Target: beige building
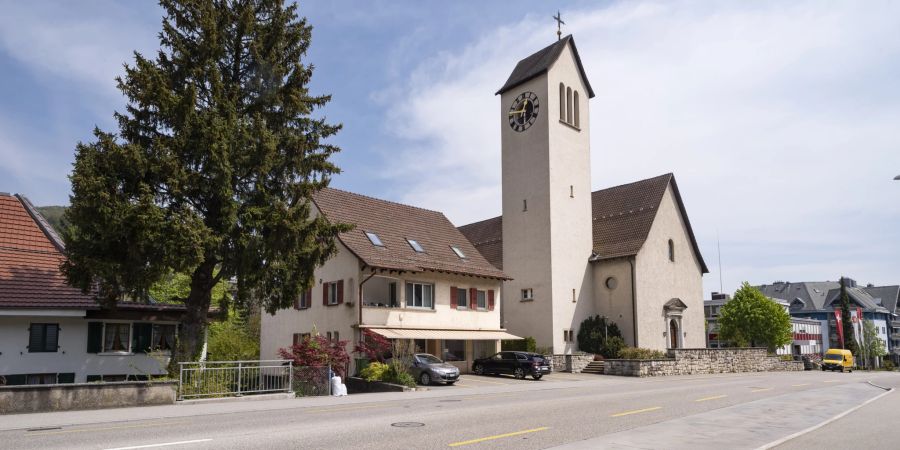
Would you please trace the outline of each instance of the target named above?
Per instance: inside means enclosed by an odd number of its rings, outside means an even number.
[[[571,35],[520,61],[501,90],[502,184],[502,216],[459,227],[490,262],[512,278],[503,284],[502,305],[503,325],[516,335],[534,337],[540,347],[552,347],[554,353],[570,353],[577,350],[576,337],[580,323],[591,315],[603,315],[618,324],[628,345],[657,349],[705,346],[702,275],[707,272],[672,173],[591,193],[589,121],[589,99],[594,96]]]
[[[360,336],[360,330],[367,329],[389,338],[406,340],[414,344],[418,351],[434,354],[468,372],[474,359],[491,355],[498,351],[500,339],[517,339],[500,328],[499,303],[505,274],[487,261],[442,213],[328,188],[314,195],[314,211],[332,221],[354,225],[354,229],[338,236],[338,253],[315,271],[315,286],[294,304],[294,308],[278,311],[275,315],[263,314],[261,328],[261,358],[279,359],[279,349],[289,347],[307,334],[317,333],[333,340],[345,340],[348,353],[352,351]]]

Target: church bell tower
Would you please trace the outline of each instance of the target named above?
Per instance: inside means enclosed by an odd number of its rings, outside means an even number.
[[[552,347],[554,353],[571,353],[578,346],[574,335],[582,320],[593,313],[590,262],[593,247],[592,231],[589,120],[589,101],[594,95],[583,68],[573,39],[570,35],[520,61],[498,93],[501,97],[503,270],[514,279],[504,284],[503,294],[504,326],[514,334],[534,337],[540,347]]]

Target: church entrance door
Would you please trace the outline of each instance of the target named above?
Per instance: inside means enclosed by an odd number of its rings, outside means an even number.
[[[670,341],[670,348],[679,348],[678,343],[678,325],[674,319],[670,321],[669,331]]]

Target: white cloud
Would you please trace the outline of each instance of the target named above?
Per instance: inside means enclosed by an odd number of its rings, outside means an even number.
[[[890,181],[900,170],[900,91],[894,76],[900,69],[900,5],[893,3],[683,3],[630,2],[568,13],[568,32],[573,32],[596,96],[591,102],[592,170],[595,189],[674,171],[712,273],[705,278],[709,290],[718,289],[715,236],[721,235],[726,290],[733,290],[742,279],[757,283],[781,279],[835,279],[842,273],[879,283],[899,283],[900,183]],[[536,34],[535,29],[549,29],[543,17],[531,17],[492,32],[458,52],[436,54],[379,96],[390,113],[384,125],[406,145],[399,153],[385,154],[385,171],[404,201],[445,212],[458,225],[496,215],[500,212],[500,150],[496,90],[505,80],[516,61],[552,42],[550,33]]]

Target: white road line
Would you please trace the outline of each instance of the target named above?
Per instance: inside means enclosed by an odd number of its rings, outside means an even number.
[[[156,444],[145,445],[114,448],[105,450],[127,450],[149,448],[154,448],[159,447],[180,445],[196,443],[212,441],[212,439],[200,439],[194,440],[173,442]]]

